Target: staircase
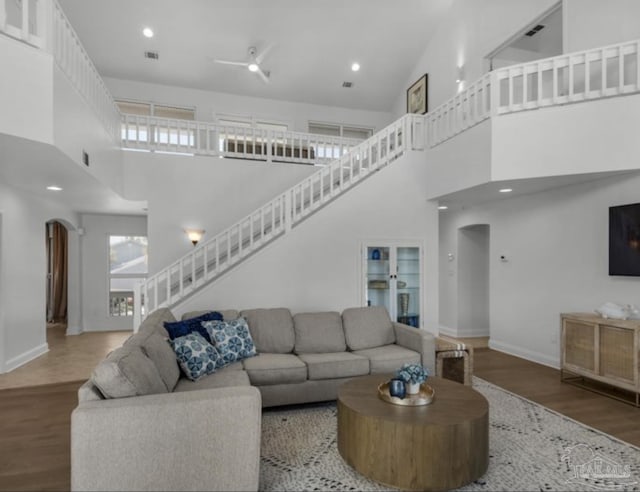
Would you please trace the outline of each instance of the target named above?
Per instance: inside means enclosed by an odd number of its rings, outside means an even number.
[[[408,150],[424,150],[426,137],[425,116],[407,114],[367,140],[349,150],[346,154],[322,167],[316,172],[209,240],[201,243],[192,251],[137,286],[134,296],[134,325],[136,329],[147,314],[161,307],[173,307],[217,279],[244,260],[280,237],[285,235],[303,221],[378,170],[390,164]]]

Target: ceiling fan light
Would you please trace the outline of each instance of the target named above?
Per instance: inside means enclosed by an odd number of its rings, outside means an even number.
[[[257,72],[259,70],[259,66],[255,63],[250,63],[248,66],[249,71],[253,72]]]

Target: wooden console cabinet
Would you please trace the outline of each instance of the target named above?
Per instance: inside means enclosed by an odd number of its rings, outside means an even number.
[[[577,383],[579,379],[586,378],[629,391],[635,395],[635,405],[639,407],[640,385],[639,371],[640,331],[640,320],[624,320],[603,318],[596,314],[586,313],[562,313],[561,318],[561,381]],[[620,397],[624,401],[629,401]]]

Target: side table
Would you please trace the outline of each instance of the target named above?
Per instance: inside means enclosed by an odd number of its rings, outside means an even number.
[[[469,386],[472,386],[473,364],[473,347],[465,344],[452,342],[439,338],[436,341],[436,375],[441,377],[459,382]]]

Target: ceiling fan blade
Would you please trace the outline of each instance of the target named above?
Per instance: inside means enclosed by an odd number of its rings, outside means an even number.
[[[257,63],[258,64],[262,63],[262,62],[270,51],[271,51],[274,46],[274,43],[271,43],[255,57],[255,59]]]
[[[262,79],[265,83],[269,83],[270,79],[269,78],[270,74],[267,70],[266,72],[262,70],[262,68],[258,66],[258,70],[256,72]]]
[[[249,63],[245,62],[231,61],[214,59],[213,62],[221,64],[233,65],[247,67]]]

